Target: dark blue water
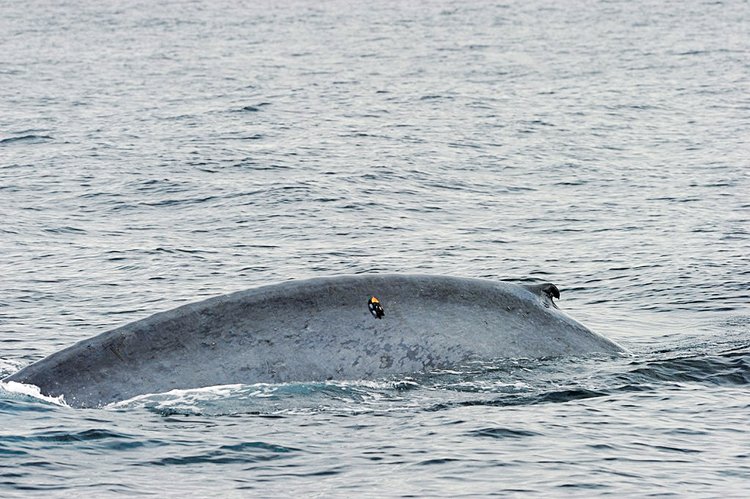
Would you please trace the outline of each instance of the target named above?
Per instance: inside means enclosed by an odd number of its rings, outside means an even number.
[[[750,481],[750,10],[748,2],[325,2],[52,2],[0,3],[0,375],[5,375],[78,340],[186,302],[286,279],[347,273],[406,272],[553,281],[562,289],[561,307],[575,318],[629,348],[634,357],[517,361],[401,379],[312,384],[232,386],[152,395],[99,410],[77,410],[15,392],[0,389],[0,496],[76,495],[325,496],[339,497],[524,495],[745,497]]]

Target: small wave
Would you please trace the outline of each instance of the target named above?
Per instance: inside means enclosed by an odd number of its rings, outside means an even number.
[[[562,403],[610,395],[608,390],[597,390],[581,387],[571,387],[545,391],[532,388],[529,392],[503,395],[499,397],[495,395],[484,398],[474,398],[466,400],[453,400],[436,403],[424,409],[428,412],[436,412],[461,407],[484,406],[501,407],[524,406],[553,403]]]
[[[447,458],[433,458],[414,463],[418,466],[423,466],[440,465],[450,463],[458,462],[461,460],[457,458],[451,458],[445,457]]]
[[[104,429],[95,428],[75,432],[60,430],[46,431],[31,435],[15,437],[14,440],[49,442],[79,442],[94,441],[110,439],[125,439],[134,438],[129,435],[119,433]]]
[[[271,104],[267,102],[262,102],[254,105],[248,105],[244,106],[239,109],[236,110],[239,112],[249,112],[253,113],[261,111],[262,108]]]
[[[419,100],[423,101],[438,100],[452,100],[455,98],[452,96],[447,95],[431,94],[427,94],[429,95],[425,95],[421,96]]]
[[[87,232],[83,229],[80,229],[75,227],[67,226],[60,227],[48,227],[41,230],[49,233],[58,234],[84,234]]]
[[[173,466],[201,464],[230,464],[234,463],[249,464],[287,458],[300,452],[299,448],[288,447],[261,441],[254,441],[228,445],[223,445],[214,450],[187,456],[170,456],[146,462],[144,466]]]
[[[566,402],[604,396],[610,394],[605,391],[595,390],[584,388],[576,388],[574,389],[569,389],[549,392],[537,396],[533,402],[538,403],[553,403]]]
[[[497,427],[493,427],[489,428],[482,428],[468,432],[468,436],[477,437],[501,439],[515,439],[540,435],[539,433],[531,431]]]
[[[44,142],[49,140],[53,140],[53,137],[46,135],[25,134],[23,135],[1,139],[0,140],[0,145],[5,145],[22,142],[23,143],[37,143]]]
[[[631,370],[621,375],[621,379],[632,384],[647,384],[657,382],[683,383],[688,382],[694,382],[718,385],[750,385],[750,350],[747,346],[731,351],[713,355],[701,355],[650,361],[644,364],[640,363],[635,365]]]

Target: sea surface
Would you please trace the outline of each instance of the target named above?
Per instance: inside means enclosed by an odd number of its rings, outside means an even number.
[[[155,313],[220,294],[291,279],[358,273],[424,273],[495,279],[552,281],[562,290],[561,309],[632,353],[623,358],[513,359],[469,369],[417,374],[399,379],[218,387],[150,395],[99,409],[80,410],[0,384],[0,496],[348,497],[609,496],[747,497],[750,486],[750,4],[746,1],[286,1],[0,1],[0,378],[77,341]]]

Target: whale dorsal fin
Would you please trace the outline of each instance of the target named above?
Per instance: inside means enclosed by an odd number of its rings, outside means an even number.
[[[554,303],[553,298],[560,299],[560,292],[557,286],[552,283],[539,283],[541,284],[524,285],[528,290],[535,294],[540,295],[547,298]]]

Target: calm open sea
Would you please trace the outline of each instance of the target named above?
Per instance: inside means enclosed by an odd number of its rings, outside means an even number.
[[[79,340],[181,304],[236,290],[295,278],[369,272],[431,273],[497,279],[545,279],[562,289],[561,309],[633,351],[629,359],[514,360],[472,372],[434,373],[402,380],[221,387],[151,396],[103,409],[78,410],[0,388],[0,496],[186,496],[455,497],[488,495],[746,497],[750,484],[750,5],[747,1],[429,1],[413,2],[305,1],[0,1],[0,377]]]

